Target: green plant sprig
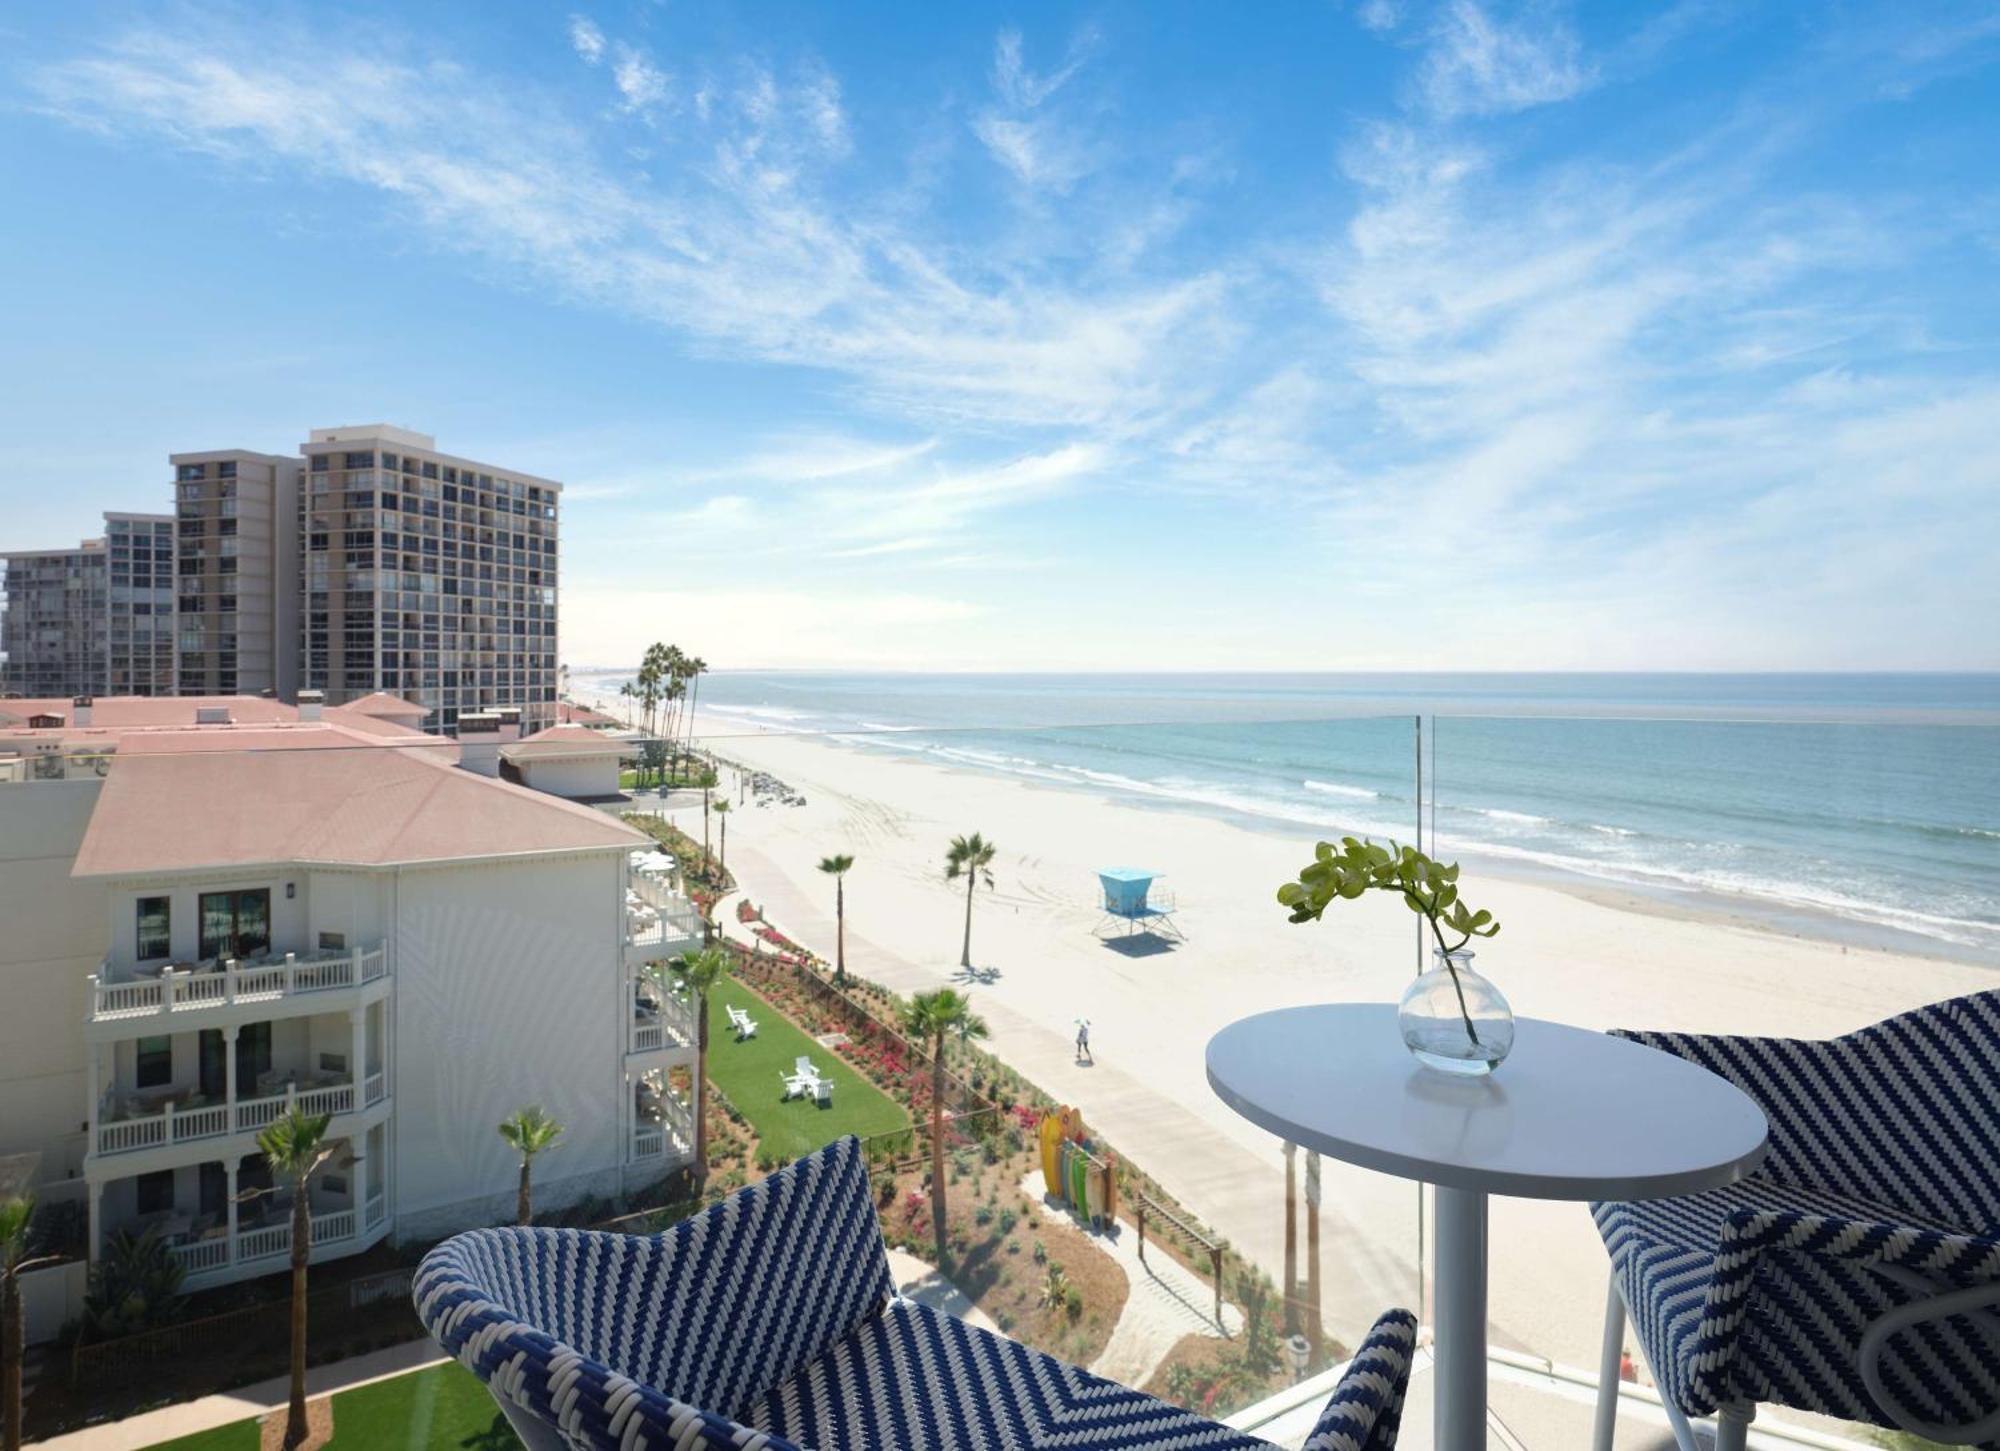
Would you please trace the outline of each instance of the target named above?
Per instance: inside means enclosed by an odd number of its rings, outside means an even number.
[[[1427,922],[1451,978],[1471,1042],[1479,1042],[1451,956],[1475,937],[1493,938],[1501,926],[1488,910],[1471,910],[1459,897],[1459,864],[1442,864],[1415,848],[1391,841],[1387,847],[1348,835],[1337,848],[1325,840],[1317,843],[1314,861],[1300,870],[1296,880],[1279,886],[1276,900],[1290,910],[1291,923],[1319,920],[1334,901],[1359,899],[1370,890],[1393,892]],[[1455,943],[1445,941],[1446,928],[1459,935]]]

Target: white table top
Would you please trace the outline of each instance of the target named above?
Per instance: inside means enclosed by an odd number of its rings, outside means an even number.
[[[1637,1200],[1685,1194],[1736,1182],[1756,1167],[1767,1150],[1768,1122],[1757,1104],[1733,1085],[1690,1062],[1609,1034],[1520,1018],[1513,1052],[1491,1076],[1458,1077],[1422,1067],[1401,1041],[1394,1005],[1325,1004],[1266,1012],[1233,1023],[1211,1038],[1206,1054],[1208,1082],[1242,1116],[1283,1138],[1344,1162],[1431,1184],[1519,1197],[1561,1200]]]

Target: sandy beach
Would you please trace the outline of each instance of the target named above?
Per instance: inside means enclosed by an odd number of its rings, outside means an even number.
[[[1348,1000],[1395,1001],[1412,972],[1414,919],[1389,897],[1366,900],[1322,924],[1289,925],[1272,892],[1311,856],[1313,838],[1108,801],[1087,791],[1034,785],[821,739],[745,734],[737,726],[704,742],[723,758],[772,772],[807,798],[804,806],[742,804],[730,815],[729,858],[749,894],[789,931],[831,958],[833,886],[815,864],[837,850],[856,857],[847,881],[850,967],[902,990],[949,982],[967,988],[993,1027],[993,1050],[1084,1110],[1086,1119],[1276,1276],[1281,1266],[1283,1165],[1277,1141],[1221,1105],[1204,1082],[1203,1047],[1216,1029],[1245,1014],[1292,1004]],[[1602,1029],[1618,1026],[1809,1036],[1836,1034],[1924,1002],[1994,985],[1990,969],[1842,945],[1620,900],[1619,894],[1485,875],[1462,883],[1468,901],[1493,910],[1504,929],[1478,956],[1520,1014]],[[1595,1365],[1607,1266],[1601,1244],[1582,1205],[1493,1201],[1491,1317],[1495,1342],[1574,1366]],[[1351,1336],[1386,1304],[1417,1302],[1417,1190],[1403,1181],[1328,1163],[1322,1239],[1328,1329]],[[1126,955],[1097,938],[1097,869],[1117,865],[1158,869],[1176,895],[1186,943],[1156,954]],[[948,837],[977,830],[999,845],[994,888],[977,893],[971,974],[958,967],[965,895],[941,873]],[[1070,1044],[1078,1016],[1090,1019],[1097,1067],[1075,1065]],[[701,834],[698,807],[679,823]]]

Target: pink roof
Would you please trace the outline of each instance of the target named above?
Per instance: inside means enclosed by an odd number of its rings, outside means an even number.
[[[337,708],[370,716],[395,718],[408,717],[423,718],[430,714],[427,707],[407,701],[390,693],[377,691]]]
[[[74,706],[71,698],[0,698],[0,727],[20,727],[35,714],[61,716],[67,729],[138,728],[194,724],[198,709],[220,707],[228,710],[234,722],[269,722],[296,719],[296,709],[275,698],[245,696],[172,697],[106,696],[94,699],[88,728],[73,725]]]
[[[648,838],[602,812],[456,768],[438,749],[383,748],[378,741],[373,749],[141,750],[108,773],[73,868],[74,877],[126,876],[279,863],[373,866],[649,845]],[[340,734],[305,730],[304,737]]]
[[[595,726],[617,726],[621,724],[615,717],[585,705],[565,701],[558,704],[558,717],[561,722]]]
[[[516,742],[502,745],[499,754],[511,761],[604,756],[615,759],[628,753],[627,747],[600,732],[578,725],[557,725],[536,732]]]

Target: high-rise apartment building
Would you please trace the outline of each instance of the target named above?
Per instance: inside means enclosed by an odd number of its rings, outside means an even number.
[[[174,558],[174,519],[169,515],[107,512],[105,542],[107,585],[107,638],[105,678],[96,693],[137,696],[167,696],[176,693]]]
[[[300,541],[297,534],[297,493],[300,459],[240,450],[172,454],[177,519],[176,611],[179,651],[179,694],[190,695],[276,693],[288,700],[297,698]]]
[[[96,693],[101,687],[108,631],[106,600],[108,577],[102,540],[88,540],[73,548],[4,553],[6,613],[0,621],[0,643],[8,657],[0,674],[0,689],[12,696],[72,696]]]
[[[0,670],[0,693],[19,696],[169,695],[174,693],[173,519],[166,515],[106,512],[104,535],[67,549],[14,551],[0,556],[5,563],[5,614],[0,616],[0,646],[7,658]]]
[[[312,431],[298,498],[298,531],[303,545],[301,685],[322,690],[337,705],[383,690],[429,708],[431,728],[454,734],[459,715],[518,705],[526,731],[554,724],[557,692],[557,547],[559,483],[438,452],[432,437],[380,424]]]
[[[314,430],[296,457],[233,449],[172,453],[174,515],[106,514],[106,536],[71,549],[0,554],[6,565],[0,691],[18,696],[271,694],[293,702],[301,689],[319,689],[334,706],[386,691],[423,708],[429,729],[455,735],[459,715],[514,707],[528,732],[556,724],[558,482],[438,452],[433,437],[383,424]]]

